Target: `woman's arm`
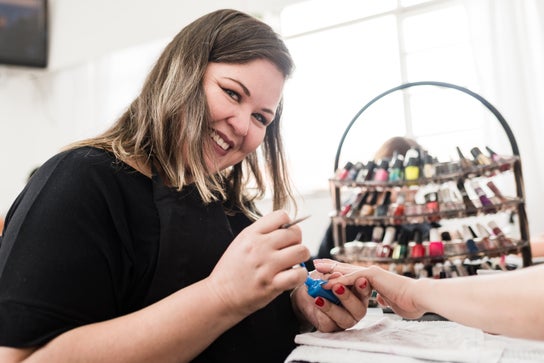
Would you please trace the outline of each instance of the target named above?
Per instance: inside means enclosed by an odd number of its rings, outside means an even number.
[[[64,333],[35,351],[25,360],[21,360],[24,356],[25,351],[8,348],[0,348],[0,357],[4,357],[2,349],[12,353],[11,359],[2,359],[2,362],[75,362],[98,361],[121,362],[182,362],[190,360],[203,350],[223,332],[241,320],[244,316],[243,312],[233,309],[226,304],[211,285],[212,281],[206,279],[177,292],[158,302],[137,312],[111,320],[80,327]]]
[[[285,212],[278,211],[265,216],[242,231],[231,244],[208,277],[173,294],[156,303],[136,312],[106,321],[82,326],[66,332],[33,352],[24,349],[0,348],[0,357],[7,357],[1,362],[83,362],[96,361],[119,362],[183,362],[190,361],[212,343],[218,336],[250,314],[262,308],[284,291],[292,289],[301,284],[306,276],[306,270],[290,268],[311,257],[309,250],[301,244],[301,231],[297,225],[288,229],[277,229],[281,225],[290,221]]]
[[[508,272],[502,272],[490,275],[463,277],[447,279],[412,279],[394,274],[375,266],[364,268],[347,264],[337,264],[333,270],[347,275],[331,279],[328,286],[334,286],[338,284],[353,285],[358,279],[365,278],[379,294],[379,302],[391,307],[398,314],[407,318],[416,318],[427,312],[433,312],[458,323],[482,329],[486,332],[524,338],[544,340],[544,311],[541,307],[544,297],[544,265],[539,265]],[[333,261],[327,260],[314,261],[317,270],[329,271]]]

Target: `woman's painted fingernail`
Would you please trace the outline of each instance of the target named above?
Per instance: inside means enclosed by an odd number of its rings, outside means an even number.
[[[365,289],[367,286],[367,282],[366,280],[362,282],[359,286],[360,289]]]
[[[317,297],[315,301],[315,304],[320,307],[323,307],[325,303],[324,299],[320,297]]]
[[[340,285],[335,291],[338,295],[340,295],[344,294],[345,290],[344,286]]]

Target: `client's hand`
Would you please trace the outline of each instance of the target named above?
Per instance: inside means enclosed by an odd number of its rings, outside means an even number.
[[[322,259],[324,260],[314,260],[314,265],[318,271],[330,271],[333,266],[335,273],[324,287],[331,287],[333,288],[339,284],[350,286],[360,284],[361,279],[366,279],[371,287],[378,292],[377,301],[380,305],[391,307],[394,312],[406,318],[413,319],[421,317],[426,311],[416,303],[418,280],[395,274],[387,271],[377,266],[366,267],[362,267],[344,263],[338,263],[332,260]]]

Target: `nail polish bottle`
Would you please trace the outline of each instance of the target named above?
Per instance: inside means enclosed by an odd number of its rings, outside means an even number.
[[[369,181],[373,179],[374,171],[376,165],[375,165],[374,161],[370,160],[372,161],[368,161],[366,165],[360,170],[356,178],[357,183],[358,182],[362,182]]]
[[[357,176],[360,171],[364,166],[365,165],[361,162],[356,162],[350,169],[347,176],[346,176],[345,180],[354,181],[355,181]]]
[[[359,193],[355,193],[349,196],[349,197],[344,203],[340,212],[341,216],[346,216],[351,218],[357,216],[356,211],[356,210],[361,202],[360,199],[364,199],[365,197],[364,193],[360,192]]]
[[[439,211],[438,193],[434,192],[430,192],[430,193],[425,194],[424,199],[425,199],[426,213],[428,213],[427,219],[431,222],[438,222],[441,218],[439,214],[438,214],[440,210]]]
[[[457,208],[456,202],[454,200],[454,196],[452,192],[451,183],[445,183],[440,186],[438,193],[439,209],[443,211],[447,211],[456,210]]]
[[[393,216],[393,224],[402,224],[404,220],[405,214],[405,196],[402,192],[398,194],[396,202],[392,205],[393,209],[392,213],[389,214]]]
[[[384,194],[383,201],[376,207],[375,212],[375,216],[380,217],[386,216],[389,207],[391,195],[391,191],[387,190]]]
[[[477,246],[473,238],[473,236],[469,229],[467,225],[462,225],[462,232],[463,238],[465,241],[468,253],[473,254],[477,253],[479,251]]]
[[[510,165],[506,163],[505,162],[504,158],[497,154],[497,153],[487,146],[486,147],[486,148],[492,161],[498,164],[500,164],[499,169],[501,171],[505,171],[510,169]]]
[[[431,155],[427,154],[425,154],[423,170],[423,176],[428,179],[433,178],[436,174],[436,170],[434,161]]]
[[[354,202],[356,201],[357,195],[355,194],[353,194],[345,201],[340,212],[340,215],[345,216],[350,212]]]
[[[462,238],[459,232],[455,228],[450,235],[450,231],[445,231],[441,233],[441,237],[444,243],[445,255],[450,257],[453,256],[465,255],[467,251],[465,242]]]
[[[477,164],[482,165],[490,165],[492,164],[492,160],[487,156],[483,154],[481,150],[477,147],[473,147],[470,151],[473,157]]]
[[[485,249],[485,250],[489,250],[497,248],[495,241],[493,241],[490,237],[490,235],[486,228],[480,223],[478,222],[476,225],[477,233],[478,237],[475,241],[477,245],[481,244],[483,248],[479,247],[480,250]]]
[[[464,181],[463,179],[459,179],[457,183],[457,188],[459,192],[462,197],[463,203],[465,206],[465,211],[467,216],[473,216],[477,214],[477,209],[472,201],[469,197],[467,193],[464,185]]]
[[[345,180],[347,177],[351,168],[353,167],[353,163],[348,161],[343,168],[338,170],[337,175],[336,175],[338,180]]]
[[[404,163],[405,163],[404,168],[404,172],[405,180],[408,184],[412,184],[416,182],[420,177],[420,154],[418,150],[414,148],[410,148],[405,154]]]
[[[359,215],[359,213],[363,205],[365,204],[369,194],[368,190],[364,192],[362,192],[358,193],[357,197],[353,203],[352,204],[349,211],[347,212],[346,216],[350,218],[353,218]]]
[[[502,161],[502,158],[493,150],[489,147],[487,146],[485,147],[489,154],[489,156],[494,162],[498,162]]]
[[[362,207],[360,212],[360,216],[372,216],[374,213],[378,196],[379,195],[378,191],[373,191],[370,198]]]
[[[439,202],[441,203],[440,208],[442,210],[464,210],[465,208],[462,196],[460,192],[456,186],[456,183],[452,181],[449,181],[441,185],[441,188]]]
[[[468,170],[472,170],[474,165],[471,161],[464,156],[459,147],[456,147],[457,152],[459,157],[459,160],[462,170],[466,171]]]
[[[431,228],[429,232],[429,256],[434,260],[439,260],[443,258],[444,252],[444,247],[443,242],[440,238],[437,228]]]
[[[400,181],[404,180],[404,157],[400,154],[393,158],[389,173],[389,181],[392,182]]]
[[[417,158],[411,157],[407,162],[404,170],[405,178],[405,180],[409,183],[407,184],[412,184],[416,183],[419,178],[419,159]]]
[[[410,232],[406,230],[401,230],[400,234],[399,232],[398,242],[394,248],[392,254],[392,258],[397,260],[406,258],[407,256],[408,248],[408,244],[410,236]]]
[[[487,196],[476,180],[472,180],[471,185],[473,189],[477,195],[482,205],[482,207],[485,213],[496,213],[497,211],[496,207],[495,207],[491,201]]]
[[[383,258],[390,258],[392,254],[393,249],[392,244],[394,240],[396,232],[396,231],[395,227],[390,226],[385,229],[385,231],[384,238],[378,247],[376,251],[377,254],[376,257]]]
[[[386,182],[389,178],[389,159],[387,158],[383,158],[379,163],[378,167],[375,169],[374,176],[373,180],[376,181]]]
[[[347,216],[348,214],[351,210],[352,204],[350,203],[346,203],[342,208],[340,212],[340,215],[343,216]]]
[[[496,236],[501,236],[505,234],[502,231],[494,221],[489,221],[488,224],[492,231]]]
[[[384,228],[381,226],[375,226],[372,231],[372,235],[371,240],[373,242],[381,242],[384,234]]]
[[[502,248],[512,244],[507,240],[507,239],[504,233],[503,232],[494,221],[490,221],[489,220],[488,225],[495,236],[495,240],[498,247]]]
[[[494,183],[494,182],[490,180],[486,184],[490,190],[494,193],[494,197],[500,202],[503,203],[507,200],[506,199],[502,194],[501,192]]]
[[[412,249],[410,257],[415,258],[421,258],[425,256],[426,252],[422,242],[422,234],[420,230],[419,229],[415,229],[413,235],[413,239],[415,242],[415,244]]]

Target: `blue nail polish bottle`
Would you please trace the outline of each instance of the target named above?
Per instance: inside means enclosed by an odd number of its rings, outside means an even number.
[[[319,296],[324,298],[334,303],[335,304],[340,305],[340,301],[336,295],[330,290],[325,289],[321,286],[327,282],[327,281],[319,279],[314,279],[308,276],[305,283],[308,288],[308,294],[315,298]]]

